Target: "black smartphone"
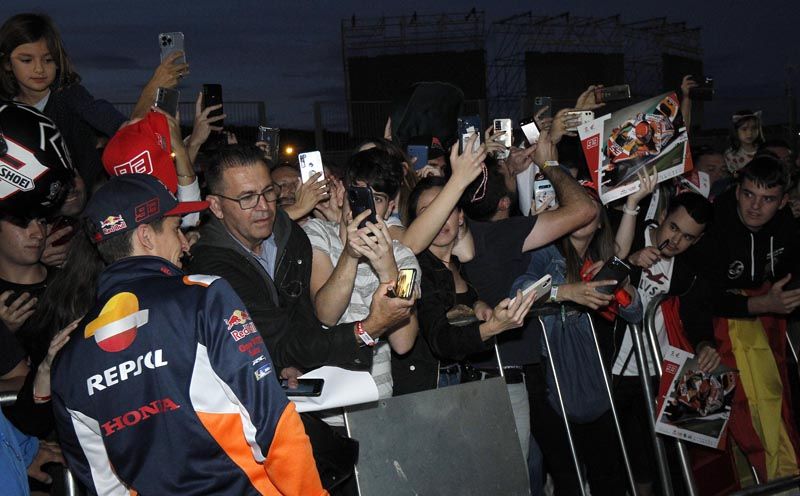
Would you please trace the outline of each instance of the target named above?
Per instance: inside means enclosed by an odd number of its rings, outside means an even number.
[[[693,78],[699,85],[690,89],[689,97],[694,100],[698,100],[709,101],[713,100],[714,92],[714,79],[711,77],[704,77],[700,78]]]
[[[600,103],[630,99],[631,97],[630,87],[627,83],[622,85],[617,85],[613,86],[596,88],[594,91],[595,95],[595,102]]]
[[[163,110],[170,115],[177,116],[179,105],[180,92],[178,90],[170,88],[159,87],[157,90],[154,106]]]
[[[626,278],[630,275],[631,267],[619,258],[615,256],[606,262],[593,279],[593,281],[612,280],[616,280],[618,284],[609,286],[604,286],[596,288],[597,291],[606,294],[613,295],[618,288],[622,286]]]
[[[320,396],[324,385],[324,379],[310,379],[298,378],[298,387],[293,389],[288,387],[288,379],[281,379],[280,382],[281,387],[285,390],[287,396],[306,396],[315,397]]]
[[[459,153],[463,154],[466,145],[473,134],[477,134],[478,138],[473,145],[473,150],[477,151],[477,150],[482,142],[482,129],[480,116],[476,115],[471,116],[458,117],[457,123],[459,140]]]
[[[391,296],[405,299],[410,299],[414,292],[415,283],[417,274],[416,269],[410,268],[399,269],[394,290],[389,293]]]
[[[203,109],[211,106],[223,104],[222,87],[220,84],[203,84]],[[220,108],[209,113],[209,117],[221,116],[224,112],[221,106]],[[214,122],[214,126],[225,126],[222,120]]]
[[[358,227],[360,229],[365,227],[368,221],[374,224],[378,223],[372,190],[368,187],[350,186],[348,189],[348,199],[353,218],[356,217],[366,210],[372,210],[368,217],[361,221]]]

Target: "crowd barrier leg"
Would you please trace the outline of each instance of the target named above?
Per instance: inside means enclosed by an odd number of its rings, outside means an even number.
[[[585,482],[583,476],[582,470],[572,436],[568,418],[565,407],[558,377],[545,326],[540,316],[539,321],[542,327],[545,346],[547,350],[548,358],[553,376],[562,416],[564,423],[572,458],[574,463],[578,482],[582,496],[586,496]]]
[[[65,467],[64,475],[65,491],[65,496],[82,496],[82,490],[80,489],[80,485],[73,475],[69,469]]]
[[[601,369],[604,383],[610,404],[613,418],[617,432],[626,472],[631,490],[632,496],[638,496],[638,491],[628,455],[623,434],[621,428],[609,379],[609,375],[606,368],[597,336],[591,315],[587,314]]]
[[[645,312],[644,319],[645,326],[644,331],[647,336],[651,346],[651,351],[657,376],[660,379],[663,373],[662,366],[663,358],[657,336],[655,325],[655,317],[656,311],[665,298],[665,295],[655,297],[651,300]],[[682,440],[675,439],[681,472],[683,477],[686,491],[689,496],[696,496],[698,493],[691,466],[691,460],[688,452],[688,448]],[[655,395],[646,398],[650,404],[654,401]],[[656,417],[652,416],[653,422],[655,424]]]
[[[644,396],[646,409],[648,416],[648,424],[655,451],[655,457],[663,494],[671,496],[673,494],[673,490],[664,441],[658,434],[655,429],[655,420],[657,416],[653,399],[657,396],[652,390],[652,386],[649,373],[642,373],[643,371],[648,372],[646,361],[640,325],[630,324],[628,327],[631,335],[634,348],[637,367],[640,372],[641,383]]]

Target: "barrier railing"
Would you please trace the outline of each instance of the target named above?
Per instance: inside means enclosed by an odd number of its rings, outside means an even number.
[[[80,485],[69,469],[65,465],[64,470],[64,476],[65,496],[83,496],[83,492]],[[16,392],[0,392],[0,407],[9,406],[13,405],[15,403],[18,396]]]

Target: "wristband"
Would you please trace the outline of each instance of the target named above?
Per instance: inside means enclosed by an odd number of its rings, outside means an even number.
[[[34,403],[45,403],[51,400],[51,395],[41,396],[33,395]]]
[[[635,209],[629,209],[624,203],[622,209],[624,214],[633,216],[637,216],[640,210],[640,206],[636,205]]]
[[[358,336],[366,346],[374,347],[377,341],[374,339],[364,330],[362,321],[355,322],[355,331]]]
[[[544,164],[543,168],[558,166],[560,165],[558,161],[552,160],[546,160]]]

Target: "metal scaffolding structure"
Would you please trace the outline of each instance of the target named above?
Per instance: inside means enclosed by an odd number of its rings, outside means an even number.
[[[663,55],[668,54],[699,60],[702,55],[699,28],[688,28],[684,22],[669,22],[663,17],[627,23],[622,22],[619,15],[602,18],[572,16],[568,12],[553,16],[537,16],[527,12],[496,21],[490,27],[490,40],[494,46],[489,65],[488,90],[491,115],[508,115],[516,118],[526,96],[525,53],[530,52],[546,53],[561,52],[604,54],[621,53],[625,55],[625,77],[635,95],[652,95],[661,90],[663,78]]]

